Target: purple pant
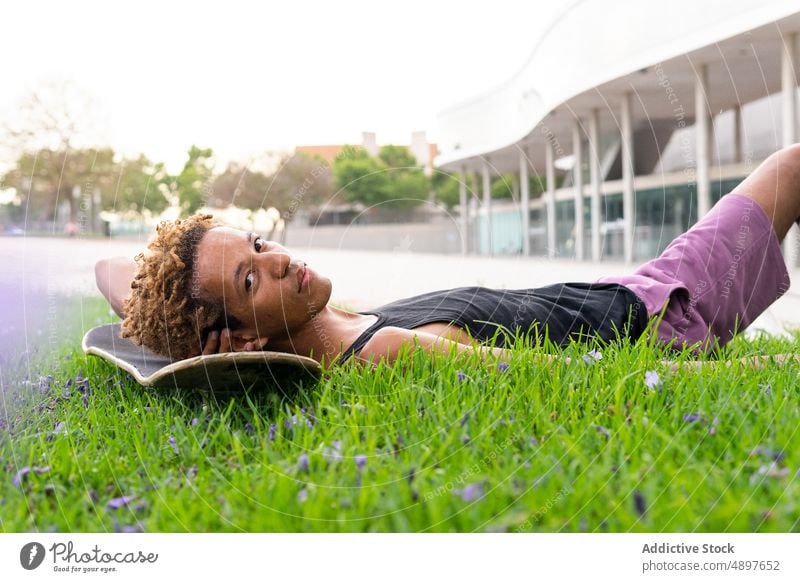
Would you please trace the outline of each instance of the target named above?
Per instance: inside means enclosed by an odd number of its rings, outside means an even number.
[[[653,331],[660,342],[669,343],[674,339],[673,349],[689,348],[696,353],[713,350],[724,345],[746,327],[789,288],[790,280],[777,237],[770,219],[758,203],[748,197],[738,194],[727,194],[694,226],[671,242],[659,257],[644,264],[631,275],[603,277],[598,281],[618,283],[630,288],[644,303],[651,318],[657,318],[664,307],[663,320],[654,322]]]

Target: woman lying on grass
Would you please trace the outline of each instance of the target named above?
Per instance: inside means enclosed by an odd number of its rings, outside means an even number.
[[[398,301],[373,310],[355,313],[329,305],[333,282],[294,257],[284,247],[252,233],[214,225],[211,216],[197,216],[160,225],[147,253],[134,260],[119,258],[100,261],[96,268],[97,285],[123,320],[123,335],[159,354],[178,359],[227,351],[271,350],[299,354],[327,362],[395,360],[403,345],[416,345],[434,352],[471,351],[477,347],[488,357],[509,358],[505,335],[496,330],[542,336],[546,329],[549,339],[560,346],[574,339],[636,339],[646,331],[658,342],[699,354],[717,351],[789,289],[789,277],[779,246],[792,224],[800,219],[800,144],[774,153],[687,232],[676,238],[662,253],[627,276],[605,277],[594,283],[568,283],[533,289],[507,291],[470,286],[429,293]],[[365,269],[364,284],[380,284]]]

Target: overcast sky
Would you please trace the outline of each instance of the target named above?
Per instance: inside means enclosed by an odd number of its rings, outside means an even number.
[[[154,159],[167,161],[174,169],[191,143],[213,148],[220,159],[246,159],[265,150],[290,149],[299,144],[359,143],[362,131],[376,131],[379,143],[408,143],[412,130],[427,130],[432,141],[436,139],[436,112],[503,82],[522,66],[541,27],[547,24],[558,2],[533,2],[527,9],[512,1],[442,3],[408,0],[401,3],[296,1],[194,3],[134,1],[97,2],[23,1],[2,4],[0,46],[3,62],[0,115],[13,115],[15,105],[41,81],[51,78],[72,80],[95,99],[108,143],[128,154],[142,151]]]

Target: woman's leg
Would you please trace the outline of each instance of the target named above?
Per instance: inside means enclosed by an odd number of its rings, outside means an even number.
[[[746,196],[757,202],[771,220],[779,242],[783,241],[791,226],[797,222],[800,227],[800,144],[795,144],[772,154],[752,173],[731,192]]]
[[[731,193],[725,196],[688,231],[675,239],[660,256],[639,267],[632,275],[601,278],[600,282],[618,282],[630,288],[644,301],[652,318],[664,309],[664,315],[654,330],[659,340],[666,343],[675,339],[675,348],[694,346],[697,351],[707,351],[725,344],[749,324],[789,288],[789,279],[779,242],[784,238],[792,223],[800,219],[800,145],[774,153]]]

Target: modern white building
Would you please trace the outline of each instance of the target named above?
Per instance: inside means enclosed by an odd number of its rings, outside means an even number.
[[[439,154],[434,162],[438,169],[461,174],[462,252],[488,254],[508,252],[598,260],[606,257],[638,262],[656,255],[774,150],[798,141],[798,35],[800,31],[800,1],[791,0],[577,0],[566,3],[539,37],[531,39],[531,52],[518,74],[489,92],[452,107],[439,114]],[[513,175],[515,202],[502,204],[490,198],[492,178]],[[530,177],[543,177],[546,187],[542,196],[530,196]],[[530,3],[516,17],[536,19],[536,3]],[[796,244],[790,241],[784,249],[796,265]]]

